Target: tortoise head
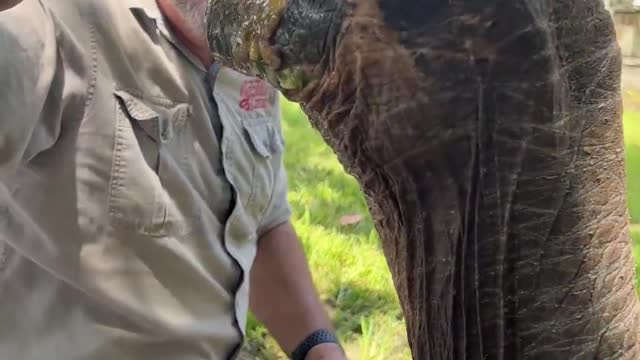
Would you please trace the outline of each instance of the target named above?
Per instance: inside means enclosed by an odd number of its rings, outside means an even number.
[[[210,0],[207,15],[209,44],[215,59],[223,64],[250,75],[262,77],[284,92],[299,92],[322,73],[327,65],[335,45],[337,35],[341,29],[346,5],[342,0],[313,1],[307,0]]]

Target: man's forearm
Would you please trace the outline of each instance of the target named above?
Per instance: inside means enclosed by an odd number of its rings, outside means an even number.
[[[264,324],[286,352],[290,354],[299,343],[315,330],[332,328],[331,322],[315,290],[302,246],[291,224],[287,223],[275,228],[263,236],[259,241],[257,254],[251,274],[251,307],[257,318]],[[328,352],[340,351],[338,346],[322,346],[318,349],[324,349]],[[316,349],[308,358],[314,358],[320,352]]]

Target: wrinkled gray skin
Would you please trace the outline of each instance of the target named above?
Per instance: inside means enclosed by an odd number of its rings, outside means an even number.
[[[210,46],[217,59],[242,71],[267,78],[291,99],[299,102],[348,170],[357,177],[368,199],[405,314],[414,359],[498,360],[525,359],[640,359],[640,310],[634,288],[624,184],[620,94],[620,58],[610,17],[599,0],[288,0],[273,22],[267,15],[275,13],[266,0],[210,0],[208,19]],[[247,56],[246,46],[255,38],[266,50],[262,57]]]

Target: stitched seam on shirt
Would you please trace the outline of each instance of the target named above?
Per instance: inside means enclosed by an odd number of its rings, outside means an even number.
[[[96,92],[98,67],[97,39],[95,25],[90,24],[90,38],[91,46],[90,44],[91,63],[90,78],[87,90],[87,97],[84,104],[85,112],[85,117],[88,113],[88,109],[92,103]]]
[[[114,145],[113,154],[113,160],[111,176],[111,182],[109,196],[109,214],[116,217],[120,215],[114,210],[115,206],[114,201],[118,196],[122,187],[123,172],[125,171],[124,161],[122,157],[122,153],[125,149],[126,146],[123,140],[123,128],[120,123],[122,115],[119,107],[120,105],[117,100],[115,101],[116,107],[116,124]]]
[[[155,105],[159,105],[165,107],[172,107],[178,105],[178,104],[166,98],[157,96],[143,94],[141,91],[132,88],[122,87],[116,87],[117,90],[125,92],[144,101],[149,101],[155,104]]]

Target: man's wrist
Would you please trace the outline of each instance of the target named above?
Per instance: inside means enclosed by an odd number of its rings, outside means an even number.
[[[340,345],[336,343],[323,343],[316,346],[310,350],[305,359],[306,360],[339,360],[346,359],[346,355]]]
[[[292,360],[303,360],[310,359],[309,356],[315,348],[314,353],[319,353],[318,346],[321,349],[327,348],[331,349],[335,349],[336,347],[342,351],[337,338],[334,333],[328,330],[322,329],[313,332],[304,339],[296,348],[291,355]],[[330,347],[326,346],[327,344],[334,345]],[[323,357],[317,358],[322,359]]]

